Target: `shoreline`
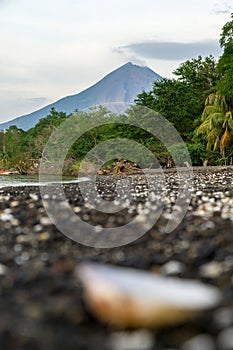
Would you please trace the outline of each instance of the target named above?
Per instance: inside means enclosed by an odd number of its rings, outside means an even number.
[[[233,165],[222,165],[218,166],[214,165],[202,166],[195,166],[189,165],[191,166],[181,166],[166,168],[167,167],[155,168],[139,169],[139,171],[138,172],[134,171],[130,172],[123,172],[117,175],[114,175],[110,173],[102,174],[98,174],[98,176],[111,176],[133,175],[137,175],[143,173],[143,172],[148,173],[153,173],[162,171],[166,173],[172,172],[176,172],[177,168],[181,171],[191,171],[189,170],[198,171],[218,171],[228,169],[233,169]],[[28,173],[26,174],[20,174],[19,172],[12,170],[7,171],[7,173],[1,173],[0,174],[0,179],[2,174],[2,176],[5,176],[9,175],[30,176],[39,176],[40,174],[43,176],[60,176],[60,174],[50,172],[50,171],[42,173],[42,172],[37,171],[33,170],[34,171],[28,171]],[[77,177],[78,175],[79,174],[75,175],[71,173],[65,173],[67,174],[62,174],[62,177]],[[5,172],[5,170],[1,170],[2,172],[4,171]],[[87,174],[88,176],[88,171]]]

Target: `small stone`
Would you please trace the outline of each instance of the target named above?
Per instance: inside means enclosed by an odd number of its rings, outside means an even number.
[[[14,247],[14,251],[17,252],[21,252],[22,250],[22,245],[20,244],[16,244]]]
[[[52,225],[52,224],[51,220],[47,217],[41,217],[40,220],[41,225],[45,226]]]
[[[34,232],[39,232],[43,230],[43,226],[39,224],[36,224],[33,228]]]
[[[201,191],[197,191],[196,194],[196,196],[200,196],[204,193]]]
[[[30,256],[28,252],[23,252],[23,254],[21,256],[22,261],[24,261],[24,262],[29,260]]]
[[[233,348],[233,327],[231,327],[223,330],[219,335],[217,339],[217,341],[219,349],[224,350],[232,350]]]
[[[82,207],[74,207],[73,211],[76,213],[80,213],[82,209],[80,208]]]
[[[136,216],[135,221],[139,222],[137,223],[142,223],[146,221],[147,217],[146,219],[146,216],[140,214]]]
[[[11,225],[16,227],[19,226],[20,223],[19,220],[15,219],[13,219],[11,223],[13,224]]]
[[[21,256],[16,256],[18,257],[14,257],[16,258],[14,259],[17,265],[22,265],[23,264],[23,260],[22,260]]]
[[[102,232],[103,228],[101,225],[96,225],[94,228],[95,232],[100,233]]]
[[[194,337],[183,344],[182,349],[183,350],[215,350],[215,346],[214,339],[210,336],[207,334],[201,334]]]
[[[216,325],[222,328],[225,328],[231,326],[233,323],[233,310],[228,308],[222,308],[218,310],[214,313],[214,320]]]
[[[38,240],[41,241],[46,241],[50,238],[50,234],[47,232],[45,232],[38,235]]]
[[[145,330],[139,330],[141,331],[129,332],[124,332],[112,333],[109,338],[107,342],[107,346],[109,350],[150,350],[153,348],[154,344],[154,340],[153,333],[149,331]]]
[[[8,270],[7,266],[6,266],[2,264],[0,264],[0,276],[6,275],[6,274]]]
[[[0,214],[0,220],[6,222],[6,221],[10,221],[14,220],[14,218],[12,214],[5,213],[1,213],[3,214]]]
[[[161,267],[161,270],[162,274],[167,275],[177,275],[185,271],[185,265],[182,263],[178,261],[172,260],[174,261],[170,261]]]
[[[215,223],[211,221],[208,221],[206,222],[199,227],[199,230],[203,232],[204,231],[208,230],[209,229],[214,229],[215,227]]]
[[[222,265],[218,262],[210,262],[210,263],[203,265],[200,268],[200,275],[203,277],[211,278],[215,278],[219,276],[222,272],[223,270]]]
[[[37,201],[38,201],[39,198],[38,195],[34,194],[35,193],[30,193],[29,195],[32,200]]]
[[[19,206],[19,201],[12,201],[10,204],[11,207],[14,208],[18,206]]]
[[[29,242],[32,238],[31,236],[25,235],[18,235],[16,238],[16,243],[20,244],[22,243]]]

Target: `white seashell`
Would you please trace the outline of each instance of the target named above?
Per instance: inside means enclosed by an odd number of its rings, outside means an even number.
[[[84,296],[89,307],[96,316],[102,320],[108,323],[123,327],[129,326],[138,327],[158,327],[178,323],[185,320],[196,312],[213,307],[220,301],[220,294],[217,288],[205,285],[195,281],[164,277],[148,272],[127,268],[123,268],[91,263],[85,263],[78,266],[76,270],[76,275],[83,282],[85,292]]]

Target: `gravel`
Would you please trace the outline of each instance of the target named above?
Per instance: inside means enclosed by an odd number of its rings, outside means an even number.
[[[191,199],[184,220],[170,233],[166,233],[167,221],[180,210],[173,211],[177,195],[179,180],[176,172],[165,171],[165,182],[159,195],[155,194],[146,202],[148,194],[148,181],[143,175],[137,175],[117,177],[99,176],[96,184],[99,195],[109,201],[114,200],[116,205],[118,201],[115,197],[116,183],[124,188],[125,178],[133,184],[132,199],[129,207],[114,215],[98,212],[85,204],[77,183],[64,185],[64,191],[69,202],[75,213],[85,221],[95,226],[98,233],[104,227],[117,227],[128,223],[139,213],[138,225],[144,225],[142,218],[153,207],[164,207],[159,220],[144,236],[125,246],[108,249],[94,248],[82,245],[71,240],[62,234],[49,220],[41,199],[40,189],[36,186],[14,187],[0,189],[0,314],[0,350],[26,350],[117,349],[136,349],[143,343],[141,349],[155,350],[176,349],[209,349],[214,350],[233,349],[233,197],[232,182],[233,168],[227,168],[201,168],[195,170],[193,179],[189,184]],[[162,274],[195,279],[219,288],[223,296],[221,304],[215,309],[201,313],[185,324],[160,330],[114,329],[98,321],[87,309],[83,299],[83,286],[74,276],[75,267],[84,260],[154,271]],[[156,173],[150,172],[148,176],[151,183],[159,182]],[[86,182],[87,193],[91,183]]]

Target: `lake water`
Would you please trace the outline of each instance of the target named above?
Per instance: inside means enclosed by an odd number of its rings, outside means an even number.
[[[47,175],[49,176],[43,176],[43,179],[41,180],[38,175],[1,175],[0,178],[0,188],[2,188],[12,186],[36,186],[40,185],[41,186],[46,185],[49,183],[61,183],[60,178],[59,178],[55,176]],[[84,181],[88,181],[90,179],[88,178],[68,177],[64,177],[62,183],[72,183]]]

